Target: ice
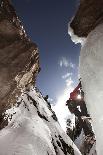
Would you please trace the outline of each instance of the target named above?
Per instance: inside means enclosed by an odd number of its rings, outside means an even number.
[[[100,25],[88,35],[86,43],[84,45],[81,50],[80,65],[80,73],[82,80],[83,89],[85,93],[85,98],[87,106],[92,118],[93,122],[93,126],[95,131],[97,143],[96,145],[97,147],[97,154],[100,155],[103,153],[103,114],[103,25]]]
[[[88,36],[81,48],[80,59],[80,75],[82,79],[82,84],[85,95],[85,99],[88,109],[89,112],[92,118],[93,125],[96,137],[96,143],[97,153],[98,155],[102,155],[103,153],[103,24],[101,24],[92,31],[91,32]]]

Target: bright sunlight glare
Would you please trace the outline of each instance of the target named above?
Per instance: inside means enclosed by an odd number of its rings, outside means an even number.
[[[73,87],[71,86],[68,87],[70,88],[66,88],[61,96],[58,97],[57,102],[55,105],[55,106],[52,107],[56,114],[58,118],[58,120],[60,124],[64,131],[66,131],[66,121],[68,117],[72,119],[73,116],[72,115],[69,111],[67,105],[66,107],[66,102],[69,98],[70,94],[71,91],[72,93]]]

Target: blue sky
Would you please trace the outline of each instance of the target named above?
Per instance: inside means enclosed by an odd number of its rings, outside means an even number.
[[[48,94],[52,99],[57,100],[59,96],[61,96],[65,89],[67,88],[69,89],[69,85],[74,87],[77,84],[78,80],[78,69],[79,55],[80,47],[74,44],[71,40],[68,34],[68,23],[72,17],[75,13],[77,7],[78,1],[79,0],[20,0],[12,0],[13,3],[17,12],[17,13],[22,21],[23,24],[25,29],[32,41],[36,43],[39,47],[40,59],[41,71],[37,79],[37,85],[42,93],[45,95]],[[68,92],[68,97],[69,95],[69,91]]]

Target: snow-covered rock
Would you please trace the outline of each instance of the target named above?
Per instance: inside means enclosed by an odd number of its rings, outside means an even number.
[[[87,40],[85,44],[82,48],[81,50],[80,63],[80,73],[82,80],[83,87],[85,94],[85,98],[88,109],[91,115],[93,121],[93,125],[96,136],[97,144],[96,143],[97,149],[97,151],[98,155],[101,155],[103,151],[103,112],[102,107],[103,109],[103,78],[102,80],[103,74],[103,55],[102,51],[103,47],[103,26],[102,24],[96,28],[88,35]]]
[[[83,155],[97,155],[96,148],[96,142],[94,134],[93,136],[89,136],[91,135],[85,136],[85,135],[83,131],[83,129],[79,137],[78,136],[74,142],[75,144],[81,152],[82,154]]]
[[[65,134],[57,120],[57,119],[54,112],[53,112],[48,104],[44,99],[41,94],[37,89],[32,87],[30,91],[28,92],[22,93],[21,97],[18,100],[16,105],[6,111],[6,115],[5,119],[9,118],[8,119],[9,124],[5,128],[0,131],[0,155],[52,155],[81,155],[81,154],[75,145],[69,137]]]
[[[87,1],[83,0],[85,1],[80,1],[80,5],[78,10],[70,25],[73,30],[74,34],[78,36],[79,37],[86,37],[85,42],[82,44],[80,56],[80,76],[82,80],[83,89],[85,94],[85,99],[88,109],[89,112],[92,118],[93,126],[96,137],[96,143],[97,153],[98,155],[102,155],[103,153],[103,104],[103,55],[103,13],[102,15],[103,9],[103,1],[101,0],[91,0]]]
[[[2,112],[9,107],[11,103],[15,103],[15,96],[20,94],[20,90],[21,88],[23,89],[29,85],[29,84],[34,82],[34,80],[39,71],[39,59],[38,48],[36,44],[31,41],[30,40],[26,34],[26,33],[12,5],[9,0],[0,0],[0,121],[1,123]],[[2,128],[1,125],[0,123],[0,128]]]
[[[73,30],[74,34],[81,38],[83,37],[87,37],[90,32],[96,28],[94,27],[96,27],[102,23],[103,23],[103,6],[102,8],[103,4],[103,0],[80,0],[78,1],[79,5],[78,3],[78,8],[71,22],[70,21],[70,26]]]
[[[71,138],[82,154],[83,155],[87,155],[91,154],[91,155],[96,155],[96,150],[95,146],[96,142],[95,136],[92,130],[91,121],[91,119],[90,121],[87,117],[83,120],[87,122],[86,123],[88,127],[87,130],[86,128],[88,134],[85,135],[85,133],[83,127],[83,122],[79,122],[81,121],[77,118],[75,120],[75,125],[72,130],[71,126],[71,122],[70,119],[68,119],[67,124],[67,132],[66,130],[67,135],[71,137]],[[92,154],[90,153],[92,152]]]

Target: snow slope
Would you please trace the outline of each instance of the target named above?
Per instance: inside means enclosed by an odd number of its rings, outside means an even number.
[[[30,88],[32,89],[28,92],[22,93],[21,97],[17,100],[17,105],[6,111],[6,118],[4,119],[8,118],[9,122],[7,127],[6,127],[0,131],[0,155],[81,155],[81,154],[75,145],[70,139],[64,132],[61,128],[54,113],[51,109],[47,102],[44,100],[41,94],[37,89],[38,88]]]

